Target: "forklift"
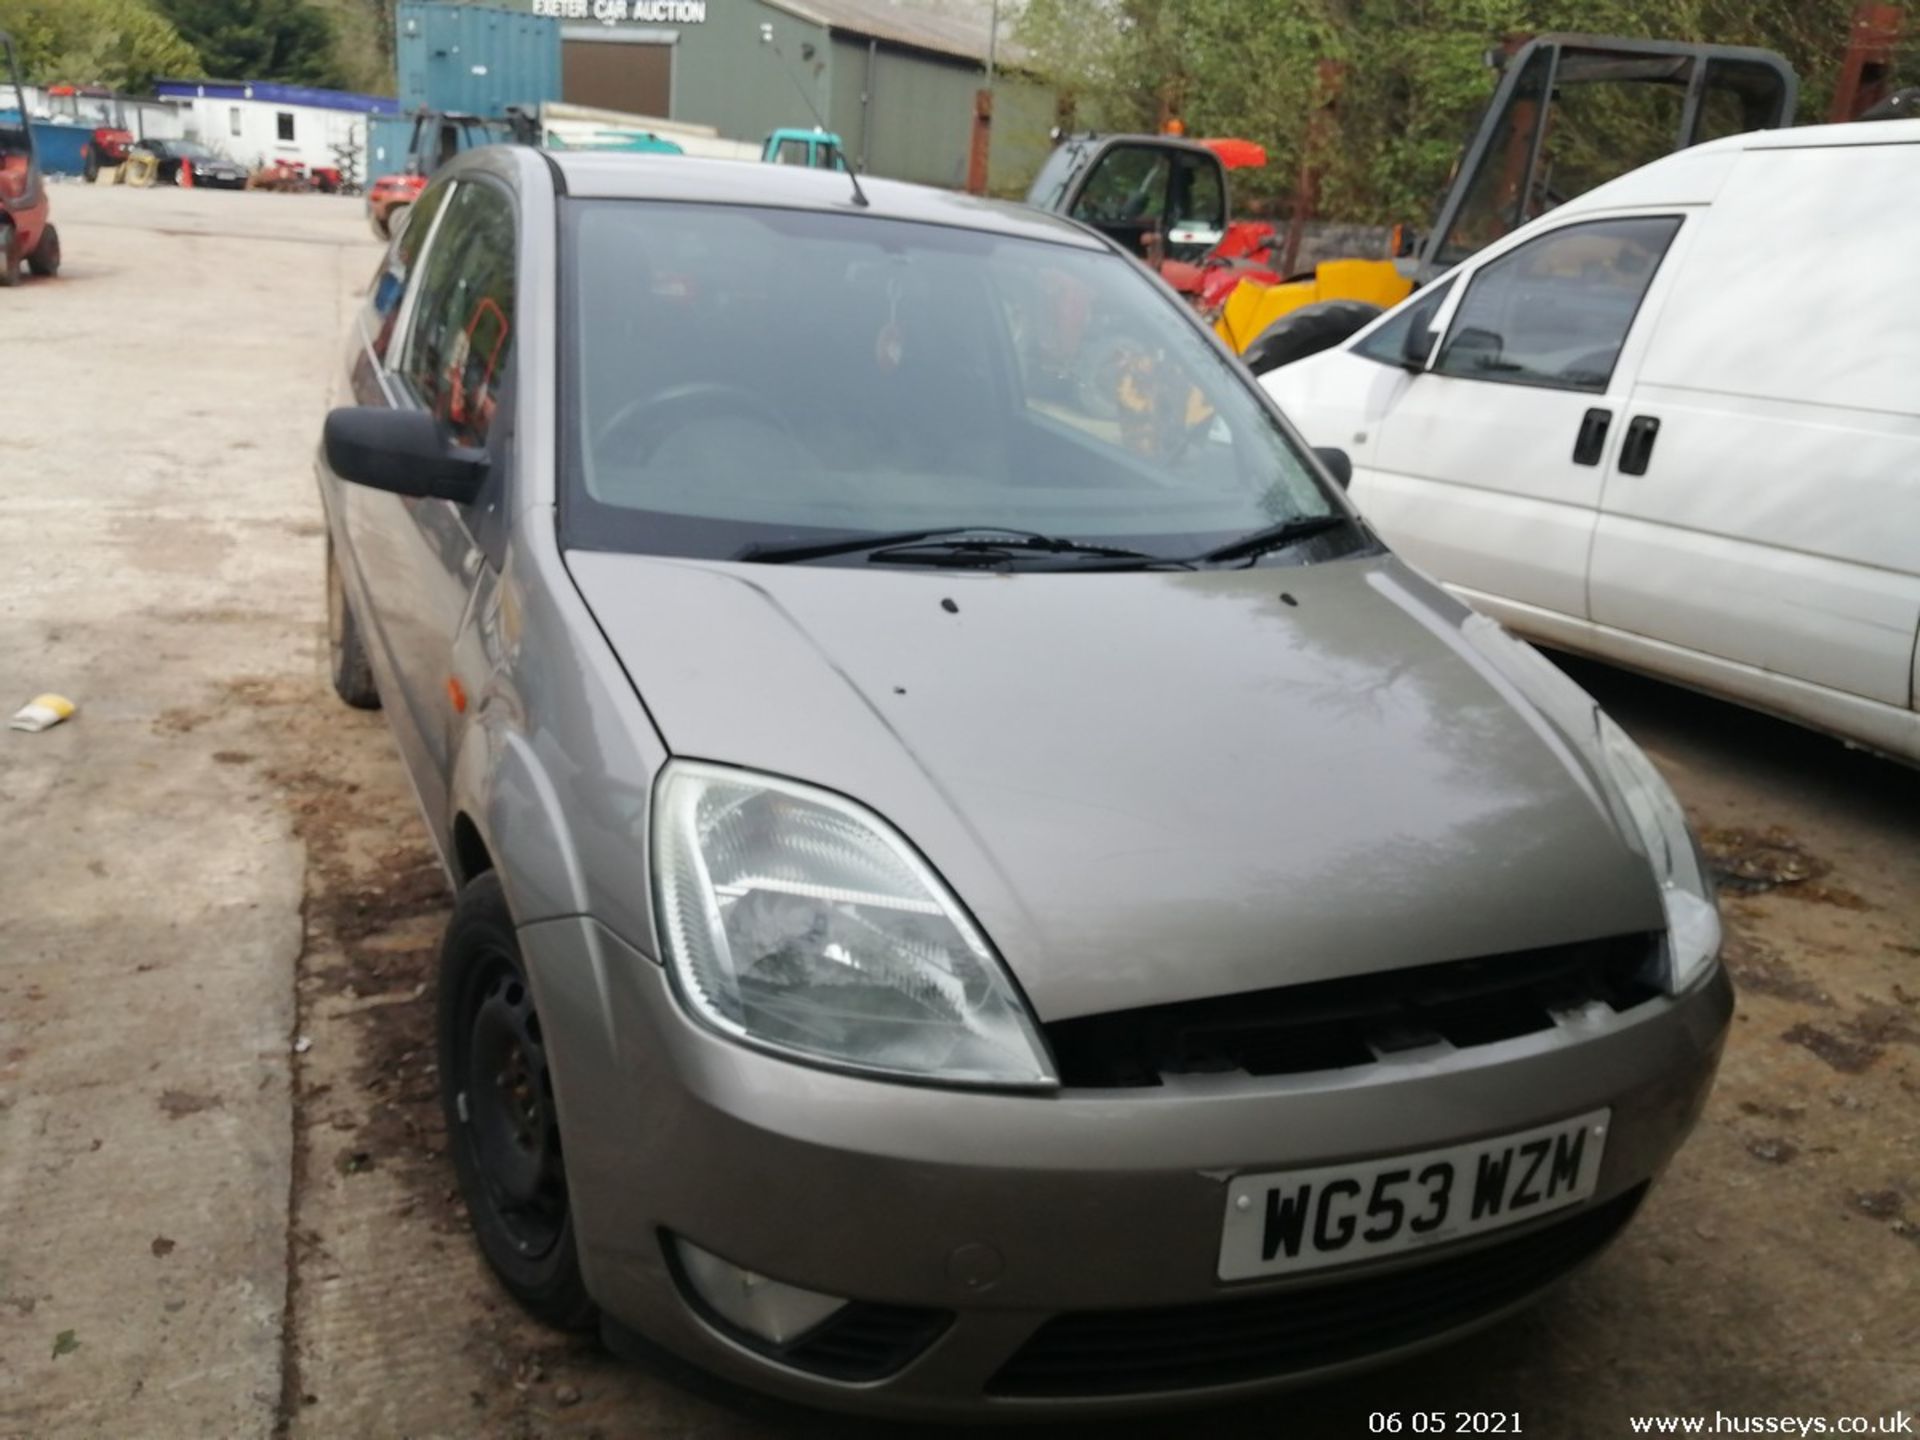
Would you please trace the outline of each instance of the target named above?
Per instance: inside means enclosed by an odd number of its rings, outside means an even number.
[[[0,61],[5,63],[0,77],[10,88],[12,118],[0,109],[0,288],[12,288],[20,283],[23,266],[36,276],[51,277],[58,273],[60,262],[59,236],[49,219],[50,201],[36,158],[32,130],[11,36],[0,30]],[[9,97],[7,91],[0,91],[0,101]]]

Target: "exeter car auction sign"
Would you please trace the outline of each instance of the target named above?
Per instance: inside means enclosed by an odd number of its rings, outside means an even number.
[[[532,0],[532,13],[538,16],[576,20],[593,19],[611,25],[624,21],[691,24],[703,23],[707,17],[707,0]]]

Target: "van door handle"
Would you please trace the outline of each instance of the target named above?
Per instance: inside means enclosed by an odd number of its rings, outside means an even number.
[[[1595,466],[1600,461],[1611,419],[1611,410],[1596,407],[1587,410],[1580,425],[1572,455],[1573,463],[1585,466]]]
[[[1620,452],[1619,469],[1623,474],[1642,475],[1646,473],[1660,425],[1659,418],[1641,415],[1635,417],[1629,422]]]

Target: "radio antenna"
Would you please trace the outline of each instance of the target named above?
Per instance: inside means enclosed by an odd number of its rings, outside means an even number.
[[[794,72],[792,64],[774,41],[772,23],[762,22],[759,27],[761,39],[782,62],[782,67],[814,120],[816,132],[824,134],[828,132],[823,117]],[[862,190],[855,168],[845,160],[844,150],[840,150],[852,190],[853,202],[861,208],[870,208],[870,203]]]

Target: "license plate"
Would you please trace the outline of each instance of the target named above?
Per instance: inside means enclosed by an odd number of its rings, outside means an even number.
[[[1580,1203],[1591,1196],[1597,1184],[1610,1111],[1604,1110],[1496,1138],[1374,1161],[1236,1177],[1229,1185],[1218,1267],[1219,1279],[1234,1280],[1294,1273],[1365,1260],[1484,1233]]]

